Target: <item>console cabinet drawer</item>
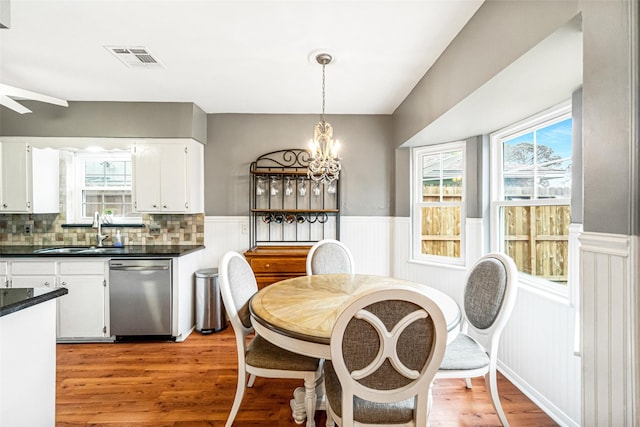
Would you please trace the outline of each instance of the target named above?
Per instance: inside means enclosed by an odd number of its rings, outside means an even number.
[[[304,263],[298,259],[278,258],[267,258],[265,259],[261,258],[251,260],[250,264],[255,274],[264,273],[298,273],[305,274],[306,270],[306,258]]]
[[[302,276],[306,274],[306,257],[310,247],[308,246],[269,246],[265,247],[255,247],[245,252],[244,255],[255,274],[258,287],[262,288],[272,283],[290,278]]]

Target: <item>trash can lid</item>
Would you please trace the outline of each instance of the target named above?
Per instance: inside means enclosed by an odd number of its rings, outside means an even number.
[[[195,273],[196,277],[214,277],[218,275],[218,268],[207,268],[209,269],[205,269],[197,270]]]

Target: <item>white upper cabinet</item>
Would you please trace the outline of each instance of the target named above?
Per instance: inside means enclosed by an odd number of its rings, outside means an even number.
[[[204,188],[203,145],[195,140],[146,140],[142,142],[136,142],[133,147],[133,186],[134,208],[137,212],[148,213],[204,213]]]
[[[59,150],[34,148],[29,143],[14,141],[9,142],[3,141],[0,145],[0,213],[59,213]]]

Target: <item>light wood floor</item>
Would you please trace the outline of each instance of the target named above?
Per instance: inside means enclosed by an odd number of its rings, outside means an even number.
[[[57,344],[57,383],[56,426],[151,426],[155,427],[224,426],[235,393],[237,363],[233,331],[230,327],[223,331],[212,335],[191,334],[184,343]],[[462,380],[438,380],[434,386],[434,406],[430,420],[431,426],[499,426],[498,420],[494,413],[482,380],[474,380],[473,390],[466,390]],[[289,404],[293,389],[303,384],[299,381],[257,378],[253,388],[248,389],[235,422],[235,427],[272,426],[297,426],[292,419]],[[500,377],[499,388],[504,409],[512,426],[556,426],[553,421],[504,378]],[[315,418],[318,426],[323,427],[325,422],[325,412],[317,411]]]

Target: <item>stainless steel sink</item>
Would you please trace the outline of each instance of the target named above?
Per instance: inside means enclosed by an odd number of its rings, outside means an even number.
[[[123,253],[123,248],[107,247],[55,247],[53,248],[46,248],[35,250],[34,253],[39,254],[116,254]]]
[[[34,253],[41,254],[67,254],[78,253],[89,249],[91,248],[85,247],[56,247],[52,248],[46,248],[35,250]]]
[[[123,253],[123,248],[107,247],[94,247],[96,248],[91,248],[78,252],[81,253],[95,253],[114,254]]]

